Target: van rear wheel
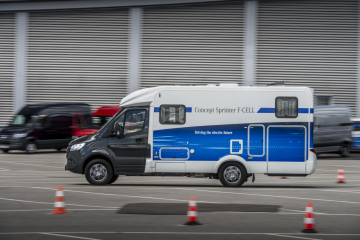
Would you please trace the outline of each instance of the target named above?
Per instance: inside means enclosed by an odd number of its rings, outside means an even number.
[[[113,171],[111,165],[106,161],[102,159],[95,159],[88,163],[85,169],[85,176],[87,181],[92,185],[104,185],[109,184],[113,177]]]
[[[247,174],[246,170],[241,164],[234,162],[229,162],[231,163],[226,163],[221,166],[219,173],[219,178],[221,183],[226,187],[239,187],[245,182],[247,178]]]

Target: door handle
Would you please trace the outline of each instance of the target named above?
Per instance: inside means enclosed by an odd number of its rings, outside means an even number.
[[[134,141],[138,143],[144,142],[146,141],[142,138],[139,138]]]

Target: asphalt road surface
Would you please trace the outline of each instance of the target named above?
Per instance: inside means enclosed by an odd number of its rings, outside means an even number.
[[[298,177],[291,177],[284,179],[257,174],[255,183],[247,182],[240,188],[223,188],[219,181],[202,178],[172,177],[129,177],[121,176],[114,184],[106,186],[90,186],[83,176],[64,171],[65,153],[48,151],[30,155],[20,152],[13,152],[6,154],[0,154],[0,239],[124,239],[226,239],[351,239],[360,239],[360,154],[353,154],[351,158],[344,159],[336,155],[320,155],[315,174],[304,178]],[[260,206],[275,205],[281,206],[277,212],[240,211],[212,212],[199,212],[200,226],[184,226],[187,215],[119,214],[120,209],[130,203],[143,204],[144,208],[151,203],[166,203],[163,208],[170,208],[172,203],[188,203],[190,195],[196,197],[200,208],[202,204],[255,204]],[[306,202],[313,202],[317,234],[301,233],[303,225]],[[56,187],[60,185],[64,187],[67,214],[61,215],[51,214],[54,204]],[[336,182],[338,166],[344,166],[346,183],[341,185]]]

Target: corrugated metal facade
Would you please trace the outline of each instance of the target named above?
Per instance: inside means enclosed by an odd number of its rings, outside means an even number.
[[[263,1],[259,2],[258,25],[257,66],[257,84],[264,84],[282,80],[286,81],[286,85],[295,85],[311,87],[315,89],[315,96],[334,96],[334,102],[338,105],[345,105],[351,107],[354,114],[356,109],[358,40],[359,14],[359,1],[326,1],[312,0],[310,1]]]
[[[142,40],[141,85],[142,88],[162,85],[181,84],[207,84],[225,82],[234,82],[241,83],[243,74],[243,24],[244,18],[243,9],[244,3],[240,1],[184,5],[172,5],[161,7],[154,7],[144,8]]]
[[[121,99],[126,95],[128,61],[128,9],[95,9],[93,10],[72,10],[37,12],[30,13],[28,50],[27,103],[48,102],[81,102],[90,103],[94,107],[105,105],[118,105]]]
[[[15,14],[11,13],[1,13],[0,16],[0,126],[6,125],[10,120],[13,113],[14,101],[14,88],[13,90],[14,82],[14,72],[15,40]]]
[[[84,102],[92,104],[94,108],[99,106],[117,104],[127,93],[129,64],[129,12],[127,8],[96,8],[92,9],[82,9],[30,12],[28,25],[26,97],[27,103],[47,102]],[[314,88],[316,96],[333,96],[334,104],[350,106],[355,114],[357,102],[358,62],[359,0],[330,1],[320,0],[259,1],[257,29],[256,84],[259,85],[282,80],[286,81],[286,85],[308,86]],[[232,82],[243,83],[244,28],[244,0],[143,7],[140,84],[141,88],[163,85],[182,84],[217,84],[221,82]],[[0,13],[0,127],[7,123],[14,109],[13,87],[14,81],[15,33],[15,13]]]

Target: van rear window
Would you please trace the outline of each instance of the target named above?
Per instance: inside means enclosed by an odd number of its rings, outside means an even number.
[[[297,97],[278,97],[276,98],[275,109],[275,114],[277,118],[296,118],[298,115],[298,101]]]
[[[185,106],[181,105],[163,105],[161,106],[160,107],[160,119],[159,119],[161,124],[184,124],[185,122],[185,118],[186,110]]]

